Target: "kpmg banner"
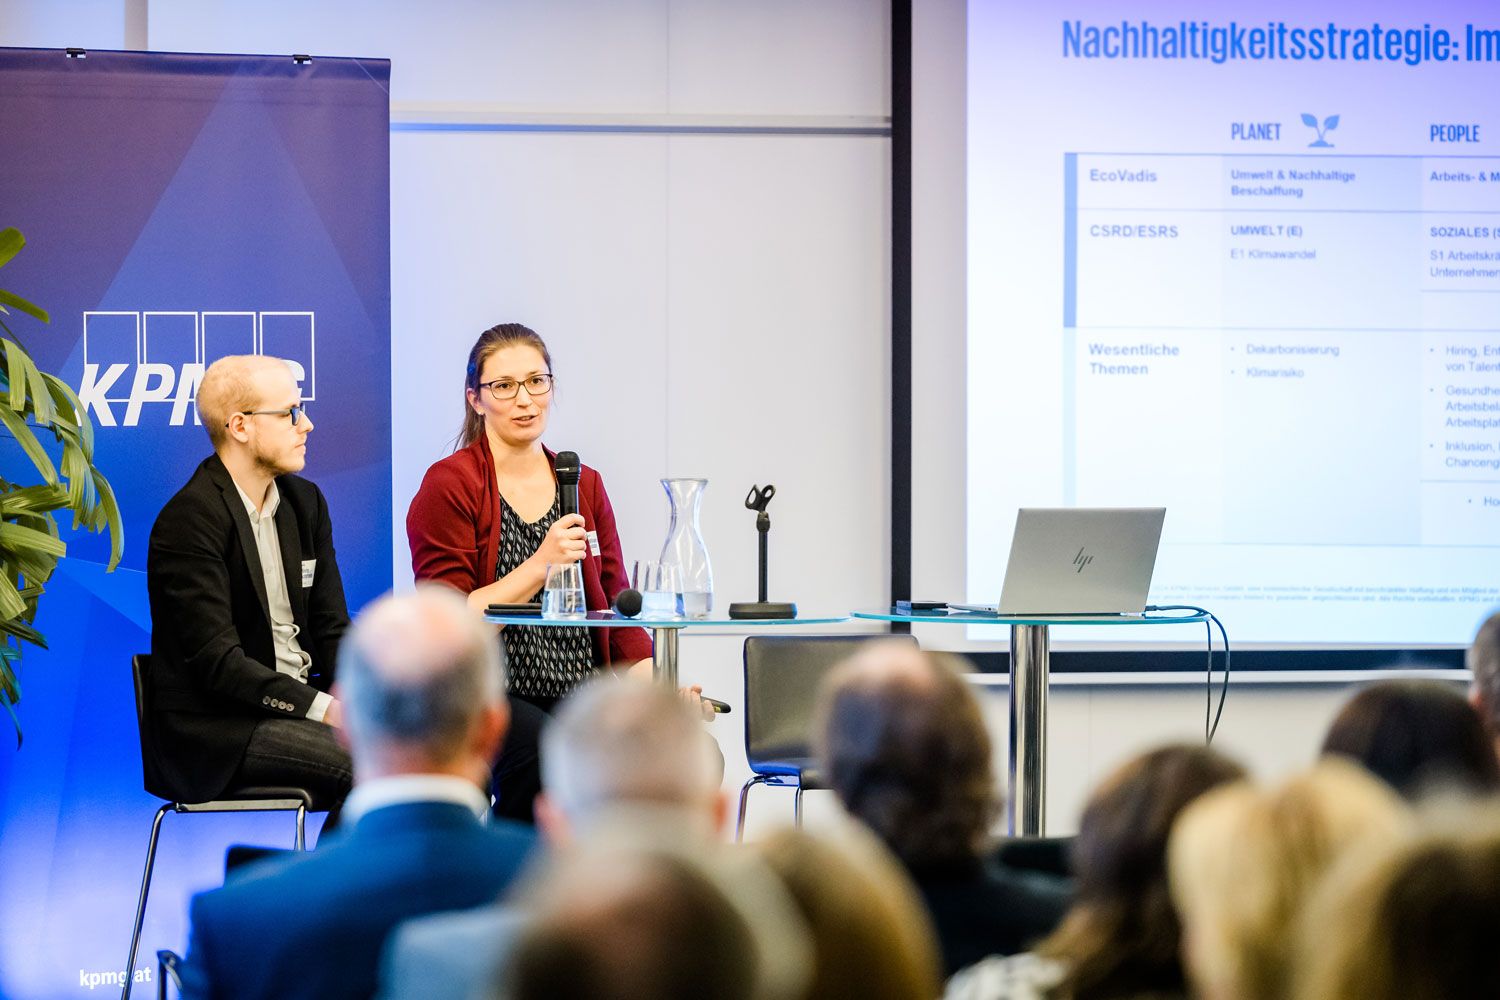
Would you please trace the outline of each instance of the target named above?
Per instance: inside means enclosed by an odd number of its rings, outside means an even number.
[[[124,510],[124,561],[114,574],[104,574],[105,540],[76,534],[41,604],[38,623],[51,649],[28,649],[21,668],[23,749],[0,731],[0,997],[33,999],[116,993],[125,974],[154,993],[156,948],[185,948],[187,895],[221,881],[224,847],[233,840],[291,845],[289,816],[168,816],[137,968],[124,969],[138,884],[155,801],[143,792],[128,659],[150,645],[144,569],[148,534],[158,510],[211,449],[191,402],[205,365],[226,354],[262,353],[292,360],[314,425],[306,472],[327,494],[349,606],[356,610],[391,585],[389,189],[389,62],[375,60],[94,52],[78,59],[56,50],[0,49],[0,225],[20,228],[29,245],[5,270],[0,284],[51,310],[50,327],[17,316],[13,328],[40,363],[77,389],[98,428],[96,461],[111,479]],[[7,478],[23,478],[25,459],[0,443],[0,467]]]

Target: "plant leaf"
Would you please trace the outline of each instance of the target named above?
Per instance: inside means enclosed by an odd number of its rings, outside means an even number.
[[[0,231],[0,267],[9,262],[25,245],[25,238],[19,230],[12,226]]]
[[[43,377],[49,387],[55,404],[59,411],[67,410],[69,422],[76,427],[80,445],[91,463],[94,451],[94,428],[86,413],[83,405],[74,391],[68,384],[55,376],[44,372]]]
[[[66,505],[68,496],[67,491],[59,485],[40,484],[0,493],[0,517],[14,517],[18,515],[50,512]]]
[[[0,521],[0,545],[13,552],[27,551],[60,558],[66,553],[66,544],[60,539],[42,531],[16,523]]]
[[[6,368],[10,389],[9,399],[11,408],[19,413],[25,413],[29,402],[35,421],[45,427],[51,424],[54,413],[52,398],[47,385],[35,363],[21,346],[13,340],[0,337],[0,348],[6,355]]]
[[[1334,130],[1338,127],[1340,116],[1338,115],[1332,115],[1325,119],[1323,123],[1324,130]]]
[[[19,640],[27,641],[43,649],[48,648],[44,636],[25,622],[18,619],[0,621],[0,632],[14,636]],[[19,649],[17,655],[19,659]]]
[[[1307,113],[1301,113],[1301,119],[1304,125],[1314,128],[1318,128],[1318,121],[1314,115]]]
[[[95,468],[93,472],[93,480],[99,495],[98,509],[103,512],[111,542],[109,559],[106,568],[106,572],[112,572],[120,561],[123,549],[123,522],[119,506],[112,487],[102,472]]]
[[[0,288],[0,302],[10,306],[39,320],[44,323],[50,323],[50,316],[47,311],[23,298],[8,291]]]
[[[58,484],[58,473],[51,459],[43,448],[30,427],[18,414],[7,406],[0,405],[0,422],[12,435],[32,462],[37,471],[49,485]]]
[[[15,620],[26,612],[29,603],[21,597],[14,583],[7,576],[0,576],[0,630],[9,631],[18,624]]]

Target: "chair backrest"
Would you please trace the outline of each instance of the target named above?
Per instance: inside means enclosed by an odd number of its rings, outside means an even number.
[[[860,650],[867,642],[901,640],[916,644],[914,637],[875,634],[812,636],[788,635],[748,637],[744,644],[744,702],[747,758],[752,770],[761,774],[796,773],[810,764],[813,715],[822,679],[835,667]]]
[[[177,797],[172,793],[169,783],[161,772],[158,762],[152,730],[150,658],[148,654],[135,654],[131,659],[135,703],[142,763],[143,783],[146,791],[159,798],[175,801]]]

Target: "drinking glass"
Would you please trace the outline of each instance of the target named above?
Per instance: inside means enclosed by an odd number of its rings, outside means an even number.
[[[677,567],[656,561],[636,560],[632,574],[632,587],[641,593],[642,603],[641,618],[650,619],[672,618],[678,614],[678,596],[679,588]]]
[[[578,619],[586,617],[587,612],[581,567],[578,562],[548,564],[542,600],[542,617],[552,619]]]

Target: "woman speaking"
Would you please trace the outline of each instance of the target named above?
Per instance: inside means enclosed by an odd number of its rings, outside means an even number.
[[[489,604],[538,601],[548,565],[580,561],[588,610],[605,610],[628,584],[612,509],[597,471],[583,466],[578,485],[578,512],[562,515],[553,454],[542,446],[554,381],[550,356],[542,339],[528,327],[510,322],[484,331],[470,352],[466,374],[464,421],[456,452],[430,467],[408,511],[407,528],[416,581],[441,581],[465,593],[472,608],[482,612]],[[509,625],[500,631],[506,657],[512,723],[495,774],[496,814],[531,821],[531,804],[540,786],[537,751],[539,733],[556,703],[605,666],[650,676],[652,647],[646,632],[632,628],[598,628]]]

